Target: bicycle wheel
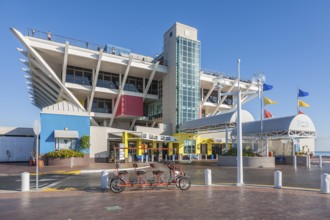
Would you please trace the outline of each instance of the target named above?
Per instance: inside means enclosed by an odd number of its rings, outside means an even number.
[[[188,190],[190,188],[191,184],[191,183],[190,179],[186,177],[181,177],[183,178],[180,178],[179,182],[179,186],[181,190]]]
[[[179,188],[180,188],[179,181],[180,183],[181,178],[184,178],[181,176],[177,176],[175,181],[176,183],[176,187]]]
[[[123,179],[119,178],[114,178],[116,179],[112,179],[109,186],[112,192],[116,193],[120,193],[120,192],[124,191],[125,187],[125,181]]]

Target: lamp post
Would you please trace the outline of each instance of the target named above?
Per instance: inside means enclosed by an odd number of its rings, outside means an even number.
[[[252,82],[258,86],[258,97],[260,100],[260,130],[261,146],[262,148],[263,142],[263,136],[262,138],[263,132],[263,84],[265,83],[266,79],[265,75],[261,72],[259,73],[254,74],[253,79],[252,77]],[[268,157],[268,147],[267,145],[266,153],[266,157]]]
[[[237,60],[238,70],[238,84],[237,103],[237,184],[235,185],[240,186],[244,186],[243,177],[243,166],[242,147],[242,130],[241,111],[241,97],[240,78],[240,59]]]

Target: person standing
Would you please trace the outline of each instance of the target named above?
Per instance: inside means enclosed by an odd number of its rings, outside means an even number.
[[[51,40],[52,36],[51,32],[47,32],[47,36],[48,40]]]

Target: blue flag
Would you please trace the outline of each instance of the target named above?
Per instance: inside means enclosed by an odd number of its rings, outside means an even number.
[[[304,97],[309,95],[309,93],[301,90],[299,88],[298,97]]]
[[[263,86],[263,91],[267,91],[272,89],[273,87],[274,86],[270,85],[264,83]]]

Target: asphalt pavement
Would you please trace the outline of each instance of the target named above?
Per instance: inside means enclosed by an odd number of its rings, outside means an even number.
[[[301,167],[295,169],[291,166],[285,165],[277,166],[273,169],[267,168],[244,168],[244,179],[245,187],[236,187],[236,167],[223,167],[217,166],[215,161],[195,161],[190,164],[186,163],[179,164],[181,169],[185,171],[193,183],[189,190],[181,190],[174,185],[167,187],[127,187],[123,193],[113,193],[109,189],[101,190],[101,172],[105,170],[109,172],[110,178],[114,169],[114,164],[91,164],[87,166],[70,168],[64,167],[44,167],[39,169],[39,190],[35,191],[35,167],[31,167],[26,164],[0,164],[0,219],[110,219],[247,219],[329,219],[330,213],[330,194],[321,194],[320,189],[320,173],[330,173],[330,161],[325,161],[322,169],[318,166],[317,161],[313,161],[311,168]],[[30,192],[20,192],[20,176],[21,172],[29,172],[31,188]],[[273,189],[274,173],[277,169],[283,172],[283,189]],[[204,186],[204,175],[205,169],[210,169],[212,173],[212,186]],[[152,178],[151,169],[148,164],[139,164],[139,167],[147,172],[148,179]],[[121,168],[129,170],[129,175],[133,175],[132,164],[121,164]],[[162,163],[156,163],[157,167],[165,172],[168,178],[168,168]]]

